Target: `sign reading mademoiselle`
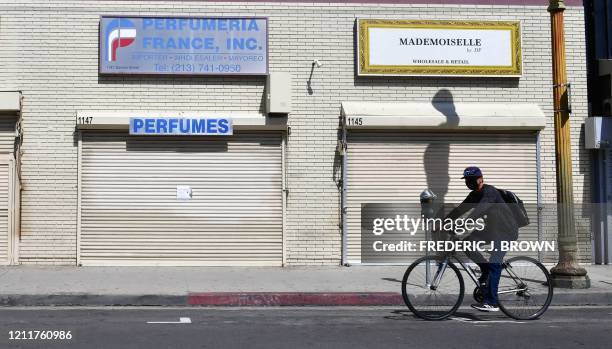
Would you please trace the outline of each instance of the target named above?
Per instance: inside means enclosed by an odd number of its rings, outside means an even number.
[[[400,75],[416,76],[421,75],[444,76],[520,76],[522,71],[520,22],[407,20],[383,20],[359,19],[357,23],[358,47],[358,75]]]
[[[268,71],[268,31],[266,18],[194,18],[172,17],[101,17],[99,56],[100,74],[164,74],[187,75],[266,75]]]

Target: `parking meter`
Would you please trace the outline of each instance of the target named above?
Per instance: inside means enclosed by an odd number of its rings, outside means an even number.
[[[437,196],[429,189],[425,189],[420,195],[421,211],[421,215],[425,218],[433,218],[436,216],[437,210],[435,203]]]

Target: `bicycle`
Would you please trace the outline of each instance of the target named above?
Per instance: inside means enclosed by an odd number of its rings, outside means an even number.
[[[402,280],[402,294],[404,301],[410,310],[417,316],[426,320],[443,320],[455,313],[462,303],[465,292],[464,280],[458,267],[453,263],[452,258],[464,269],[476,286],[473,292],[474,299],[478,302],[482,302],[483,296],[477,277],[471,267],[459,259],[453,251],[438,255],[428,255],[420,258],[410,265],[406,271]],[[506,315],[517,320],[529,320],[536,319],[546,311],[552,301],[553,289],[549,272],[540,262],[532,258],[524,256],[517,256],[505,260],[502,265],[502,273],[498,290],[499,309]]]

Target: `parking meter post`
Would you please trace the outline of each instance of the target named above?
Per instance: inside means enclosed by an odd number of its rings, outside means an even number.
[[[438,197],[431,190],[425,189],[420,195],[421,212],[421,216],[423,219],[432,218],[435,216],[435,199]],[[430,279],[430,265],[428,260],[426,260],[425,269],[427,286],[431,286]],[[429,241],[429,230],[427,225],[425,228],[425,238],[426,242]],[[426,248],[426,256],[428,256],[428,251]]]

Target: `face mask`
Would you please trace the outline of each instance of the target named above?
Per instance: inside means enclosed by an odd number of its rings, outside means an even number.
[[[478,178],[469,178],[466,182],[466,186],[471,190],[477,190],[478,188]]]

